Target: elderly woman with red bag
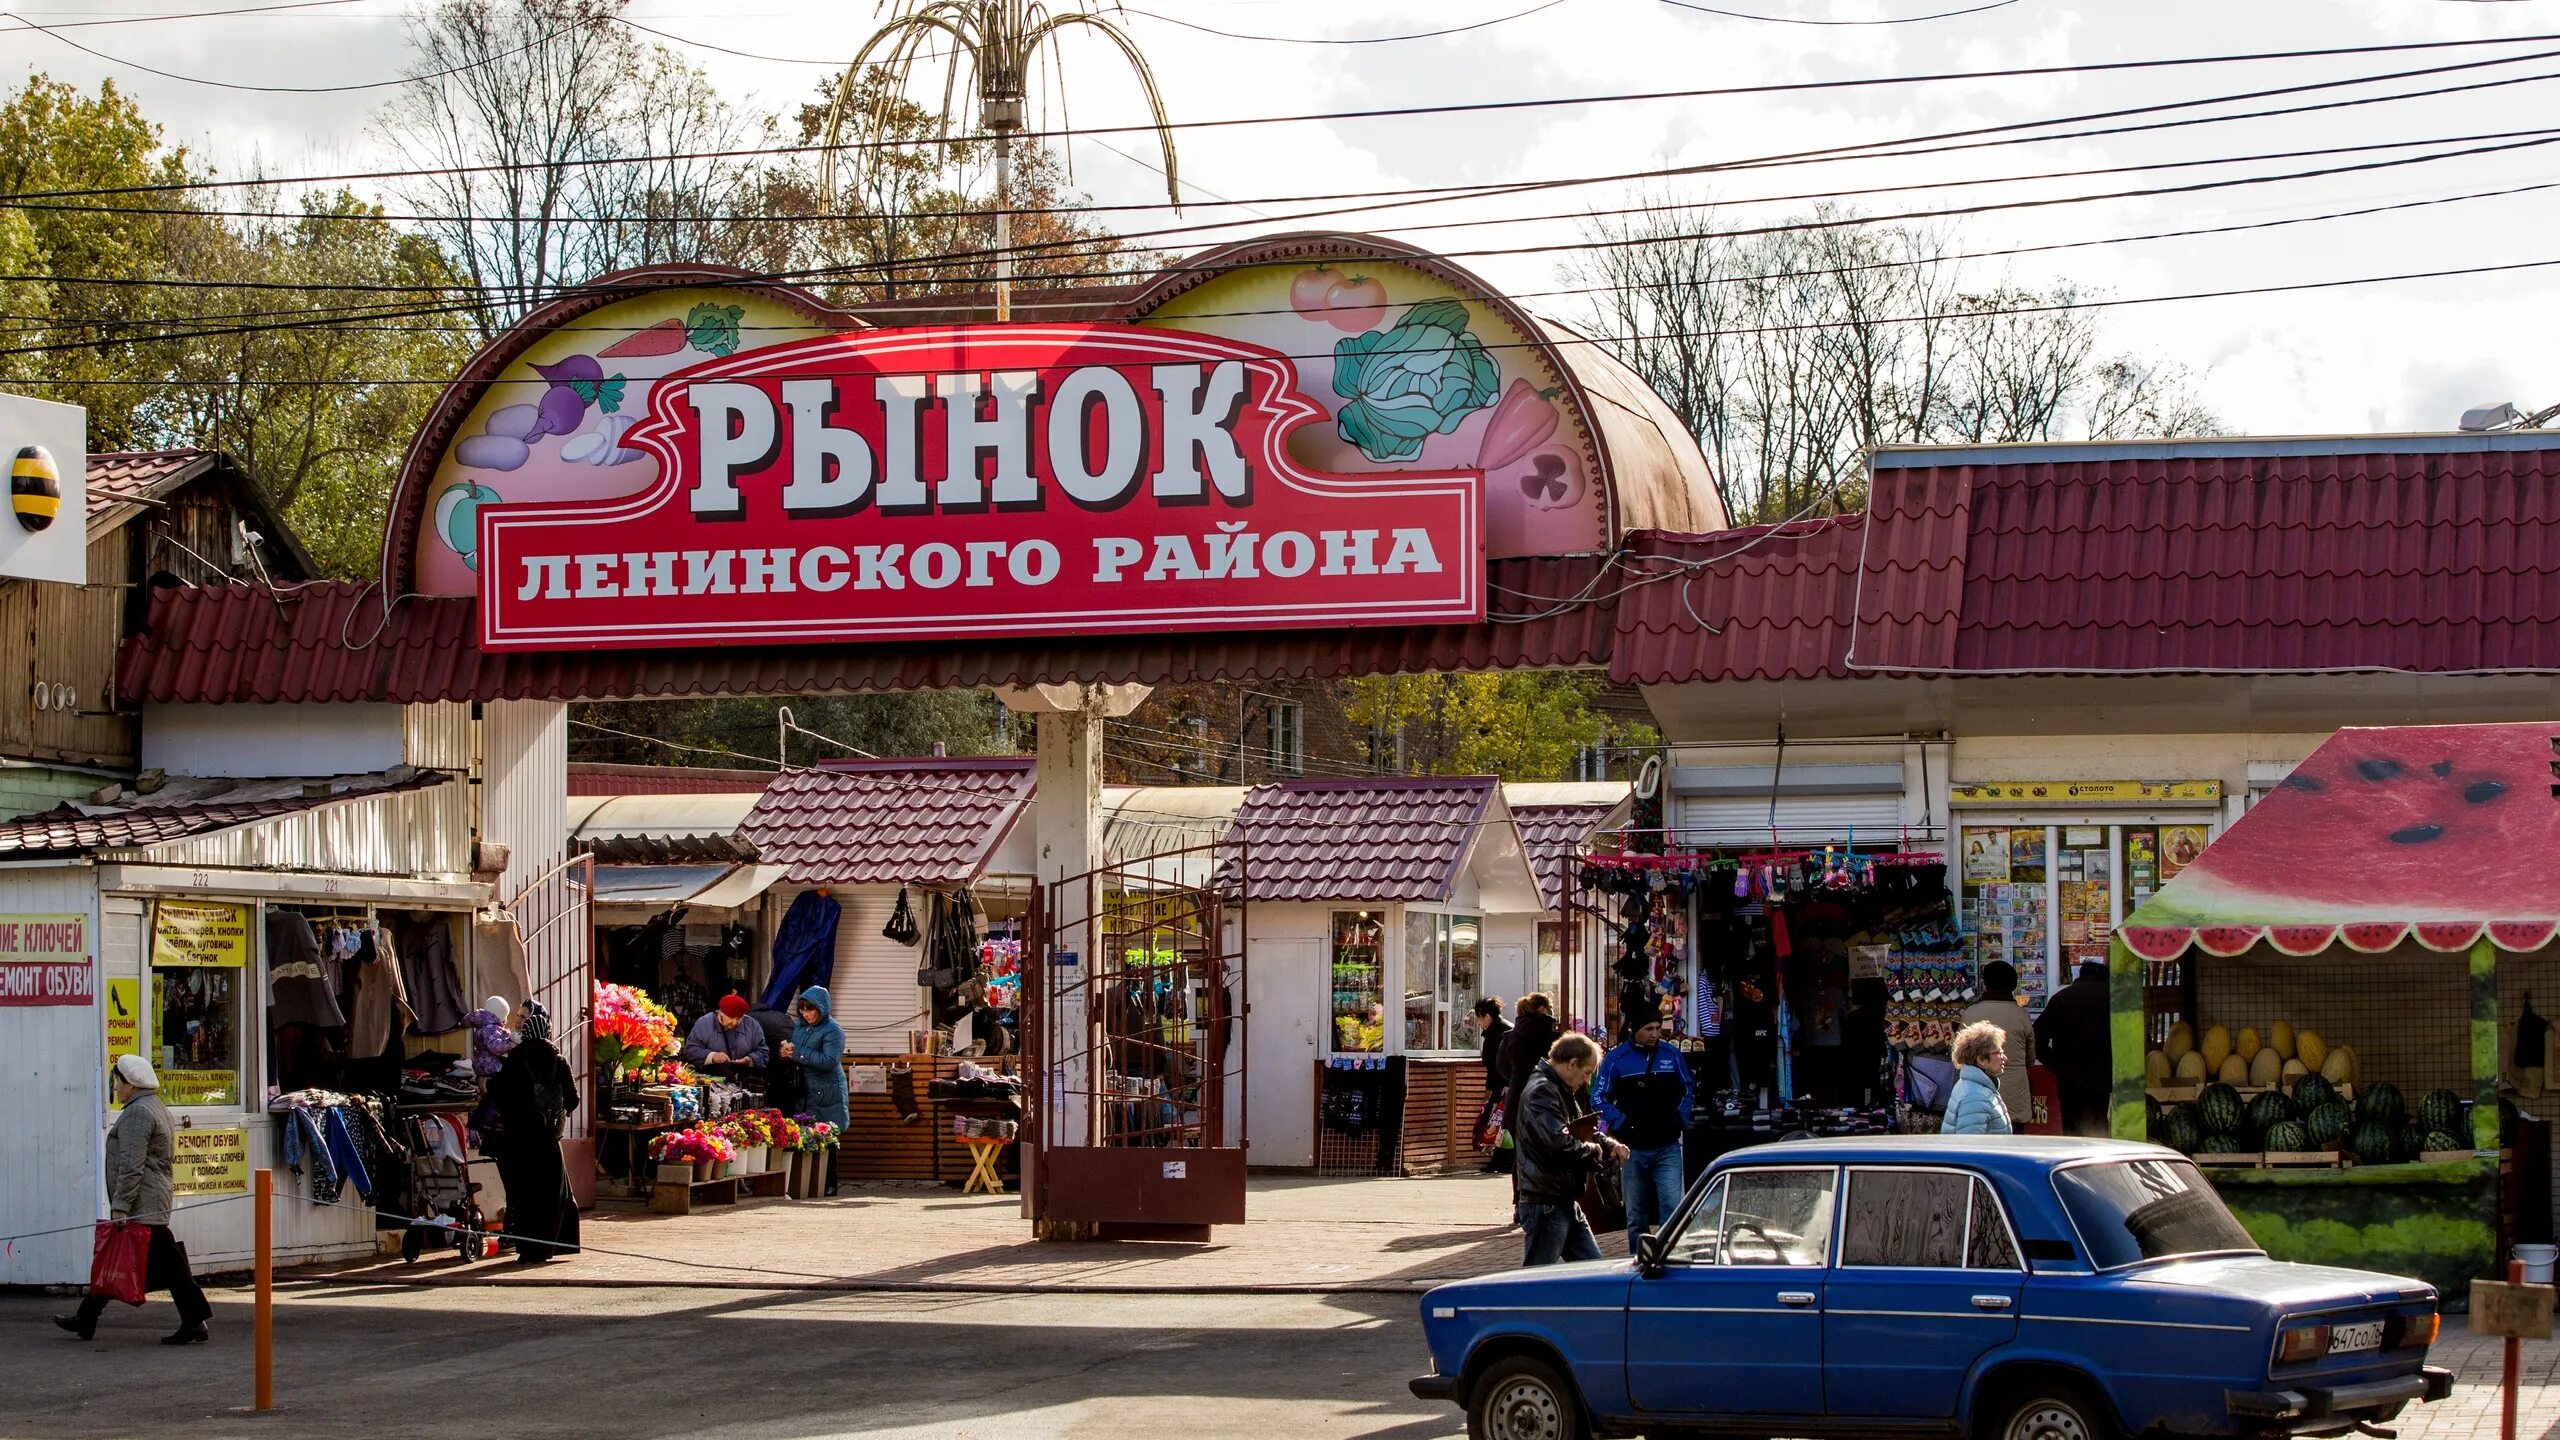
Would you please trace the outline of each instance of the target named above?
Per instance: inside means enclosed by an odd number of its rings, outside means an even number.
[[[161,1342],[172,1346],[208,1341],[211,1308],[191,1274],[186,1253],[168,1228],[174,1197],[174,1127],[160,1097],[156,1073],[143,1057],[129,1053],[117,1059],[114,1087],[122,1112],[106,1138],[106,1180],[113,1223],[143,1227],[148,1234],[143,1290],[166,1290],[179,1310],[180,1328]],[[95,1285],[74,1316],[55,1316],[55,1324],[85,1341],[93,1338],[97,1320],[112,1296]],[[132,1294],[128,1303],[140,1304],[140,1294]]]

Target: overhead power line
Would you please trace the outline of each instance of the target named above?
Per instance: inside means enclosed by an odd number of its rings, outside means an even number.
[[[1388,44],[1438,38],[1480,31],[1534,16],[1564,4],[1567,0],[1546,0],[1529,8],[1475,22],[1434,30],[1382,36],[1316,37],[1276,36],[1223,30],[1166,14],[1125,6],[1129,13],[1196,32],[1233,40],[1283,44],[1332,46]]]
[[[24,28],[45,34],[60,43],[104,61],[172,81],[240,92],[290,94],[350,93],[389,88],[443,78],[487,66],[535,50],[579,27],[572,23],[534,40],[495,55],[438,70],[377,81],[311,86],[253,84],[182,74],[104,52],[59,32],[68,27],[42,25],[15,14],[8,15]]]
[[[1705,277],[1700,285],[1757,283],[2031,255],[2081,249],[2249,233],[2560,190],[2558,180],[2358,206],[2301,215],[1938,254],[1796,270],[1767,271]],[[303,317],[335,316],[334,329],[427,334],[440,326],[371,324],[404,312],[370,304],[305,308]],[[36,334],[55,329],[133,324],[132,318],[0,314],[0,320],[25,323],[15,334]],[[1619,293],[1649,288],[1639,281],[1505,292],[1508,299],[1523,301]],[[1042,311],[1062,311],[1081,316],[1092,312],[1091,299],[1043,300],[1050,292],[1035,290],[1016,300],[1016,311],[1035,317]],[[194,312],[157,318],[171,324],[269,318],[273,309],[227,312]],[[1282,306],[1209,311],[1186,310],[1186,320],[1249,318],[1296,313]],[[834,332],[814,326],[774,327],[742,325],[741,330],[802,336]],[[552,327],[552,333],[622,333],[622,327],[570,324]],[[497,303],[467,295],[457,301],[450,320],[469,308],[494,308]],[[1693,208],[1702,214],[1719,207],[1702,204]]]
[[[2314,292],[2441,279],[2518,274],[2560,267],[2560,257],[2533,260],[2128,297],[2071,297],[2005,307],[1991,313],[2007,316],[2061,313]],[[1700,331],[1676,330],[1594,337],[1602,343],[1696,339],[1827,330],[1852,325],[1896,325],[1984,318],[1983,310],[1969,309],[1898,316],[1801,322]],[[310,380],[277,379],[257,382],[262,388],[287,389],[368,385],[427,385],[440,387],[453,383],[447,378],[335,376]],[[240,383],[233,377],[155,377],[61,381],[66,386],[213,386]],[[854,370],[809,372],[812,378],[867,378],[880,373],[875,366]],[[1480,342],[1486,351],[1538,348],[1543,341],[1505,342]],[[58,383],[44,377],[0,376],[0,384]],[[1331,360],[1330,352],[1284,355],[1279,358],[1303,361]]]
[[[2560,33],[2421,42],[1934,73],[1909,76],[1879,76],[1588,96],[1471,102],[1170,122],[1173,130],[1193,130],[1555,108],[1854,89],[2325,58],[2386,53],[2411,53],[2560,42]],[[299,177],[201,178],[144,185],[30,191],[5,199],[36,200],[224,189],[344,184],[353,182],[627,164],[762,157],[815,152],[828,147],[803,145],[333,173]],[[1016,139],[1033,141],[1156,131],[1152,123],[1019,132]],[[835,149],[919,148],[950,143],[937,137],[906,140],[865,139]],[[2391,76],[2366,76],[2252,93],[2266,95],[2344,84],[2371,83]],[[2536,56],[2480,63],[2513,63]]]
[[[1693,232],[1653,233],[1443,252],[1448,258],[1459,259],[1619,249],[1683,240],[1742,238],[1759,235],[1952,218],[1984,213],[2185,194],[2333,176],[2521,150],[2560,143],[2560,129],[2494,145],[2300,171],[2068,196],[2035,198],[1878,215],[1811,216],[1775,224]],[[135,340],[165,341],[329,327],[340,322],[328,317],[292,317],[263,322],[134,336]],[[812,277],[851,278],[885,266],[885,262],[750,278],[733,284],[775,283]],[[488,301],[476,298],[385,312],[366,318],[387,319],[477,311]],[[1086,272],[1092,278],[1149,276],[1221,269],[1222,266],[1175,266]],[[48,353],[93,348],[97,341],[67,340],[0,349],[0,356]],[[192,284],[215,289],[253,289],[257,286],[134,277],[118,285],[161,287]],[[1326,257],[1338,263],[1372,259],[1391,264],[1406,257],[1383,252]],[[1694,207],[1664,205],[1652,209],[1683,214]],[[41,280],[43,276],[0,276],[0,281]],[[963,252],[950,258],[961,262],[980,252]]]
[[[1984,13],[2016,4],[2019,0],[1997,0],[1964,8],[1913,16],[1860,19],[1836,19],[1795,17],[1724,9],[1687,0],[1660,0],[1664,4],[1683,10],[1747,21],[1805,26],[1836,27],[1888,26],[1920,23]]]

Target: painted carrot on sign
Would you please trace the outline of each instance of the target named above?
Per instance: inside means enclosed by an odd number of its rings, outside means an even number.
[[[603,358],[625,358],[659,356],[675,353],[686,348],[688,343],[688,331],[684,320],[668,319],[634,333],[597,352]]]

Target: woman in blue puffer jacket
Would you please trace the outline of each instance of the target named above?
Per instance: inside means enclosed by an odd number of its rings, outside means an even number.
[[[2005,1038],[1999,1026],[1985,1020],[1965,1027],[1955,1037],[1951,1055],[1959,1070],[1939,1129],[1942,1134],[1981,1135],[2015,1134],[2014,1125],[2000,1093],[1998,1078],[2006,1067]]]
[[[804,1086],[801,1110],[813,1118],[834,1124],[841,1136],[849,1126],[849,1095],[843,1061],[845,1044],[842,1028],[831,1018],[832,1000],[827,988],[813,985],[804,990],[793,1007],[795,1023],[790,1038],[782,1047],[782,1058],[797,1065]],[[837,1190],[836,1174],[830,1169],[825,1189],[829,1195]]]

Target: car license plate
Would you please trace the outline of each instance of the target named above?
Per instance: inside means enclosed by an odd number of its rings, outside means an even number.
[[[2335,1355],[2378,1350],[2381,1345],[2384,1327],[2380,1320],[2333,1327],[2329,1353]]]

